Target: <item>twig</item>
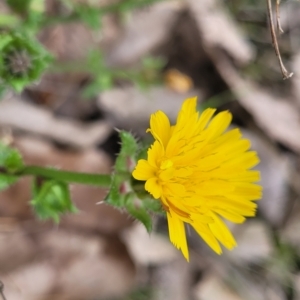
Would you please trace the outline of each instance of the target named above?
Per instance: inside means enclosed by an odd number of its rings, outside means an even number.
[[[284,33],[284,31],[281,26],[280,17],[280,8],[279,8],[281,0],[276,0],[276,11],[277,25],[277,29],[280,34]]]
[[[268,8],[267,10],[268,12],[269,22],[271,34],[272,41],[275,51],[276,54],[278,58],[280,67],[283,77],[283,79],[287,79],[293,76],[293,73],[288,72],[285,67],[282,61],[282,60],[278,44],[277,37],[275,31],[272,12],[272,7],[271,0],[267,0],[267,4]]]
[[[2,299],[2,300],[6,300],[6,298],[3,291],[4,289],[4,283],[3,285],[2,281],[0,281],[0,295]]]

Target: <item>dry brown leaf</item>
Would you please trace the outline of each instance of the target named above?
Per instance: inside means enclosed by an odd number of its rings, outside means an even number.
[[[114,127],[123,128],[127,130],[132,130],[140,135],[145,135],[145,131],[149,126],[149,120],[150,114],[158,110],[164,111],[170,118],[173,122],[175,120],[178,112],[184,99],[197,96],[200,103],[203,97],[199,90],[191,90],[188,92],[183,94],[179,94],[167,88],[156,87],[150,88],[144,92],[136,88],[129,88],[119,88],[104,92],[99,96],[98,101],[99,108],[106,113],[106,115],[110,122]]]
[[[295,101],[297,104],[299,111],[300,109],[300,79],[299,75],[300,65],[300,51],[293,59],[292,63],[293,69],[296,75],[292,77],[293,91],[295,97]]]
[[[135,225],[124,232],[123,238],[133,258],[137,264],[145,266],[153,265],[157,265],[171,262],[181,257],[181,253],[172,245],[167,236],[163,236],[153,232],[149,235],[145,228],[140,222]]]
[[[211,49],[210,56],[223,79],[235,94],[238,100],[253,116],[259,126],[273,139],[281,143],[299,153],[300,151],[300,113],[296,106],[290,99],[280,97],[250,81],[242,78],[237,71],[228,60],[228,59],[222,52]]]
[[[27,232],[23,232],[22,239],[19,235],[19,243],[15,244],[14,254],[18,257],[22,250],[24,239],[31,240],[35,244],[33,257],[24,264],[20,265],[12,271],[4,273],[4,269],[0,266],[0,275],[5,287],[5,294],[8,300],[38,300],[42,299],[71,300],[79,300],[120,297],[129,292],[133,286],[135,270],[134,266],[123,243],[116,236],[110,237],[92,233],[88,234],[71,231],[67,231],[61,228],[49,228],[42,231],[37,231],[38,222],[32,222],[30,229],[27,225]],[[13,263],[14,258],[6,262]],[[1,244],[0,249],[6,246]],[[8,252],[13,250],[7,249]]]
[[[217,0],[187,0],[192,15],[195,19],[198,26],[200,36],[199,37],[203,42],[204,48],[209,52],[211,48],[220,48],[226,51],[237,63],[244,64],[249,62],[254,57],[254,50],[249,43],[247,43],[239,29],[239,26],[230,18],[228,13],[226,13],[226,9],[222,2]]]
[[[154,283],[153,290],[154,288],[154,300],[185,300],[190,298],[190,283],[192,279],[192,275],[190,271],[190,266],[182,256],[176,260],[172,262],[167,263],[158,265],[153,271]]]
[[[244,265],[252,263],[255,264],[260,262],[269,258],[273,251],[273,247],[269,231],[267,226],[263,222],[256,220],[250,220],[242,225],[237,225],[233,227],[233,232],[237,242],[238,246],[231,251],[226,251],[226,256],[235,263]]]
[[[107,57],[107,63],[111,66],[128,66],[137,62],[146,55],[148,55],[156,48],[165,42],[169,35],[171,28],[174,23],[179,12],[182,11],[183,3],[179,1],[164,1],[151,6],[145,10],[133,13],[130,20],[124,30],[124,34],[111,50]]]
[[[58,142],[81,148],[85,148],[99,144],[107,139],[112,130],[111,126],[104,121],[98,121],[88,125],[86,125],[78,121],[59,118],[55,117],[48,111],[25,102],[20,97],[9,95],[7,95],[0,103],[0,126],[11,127],[15,129],[39,135],[52,139]]]
[[[242,298],[237,295],[237,294],[224,284],[224,282],[216,275],[211,273],[211,274],[206,275],[203,280],[200,281],[196,286],[194,290],[194,293],[195,299],[200,300],[212,300],[216,299],[229,300],[242,300]]]
[[[267,222],[271,224],[275,228],[280,228],[287,219],[292,207],[293,203],[290,193],[290,181],[292,168],[291,167],[292,162],[284,154],[279,152],[272,144],[256,134],[247,130],[242,130],[243,136],[250,140],[252,148],[257,152],[260,159],[260,163],[257,167],[261,174],[261,179],[260,183],[263,187],[263,196],[261,200],[257,202],[259,210]]]

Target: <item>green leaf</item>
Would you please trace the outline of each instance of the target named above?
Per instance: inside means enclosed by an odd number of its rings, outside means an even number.
[[[12,185],[13,184],[18,180],[18,177],[16,176],[5,174],[1,174],[1,170],[0,173],[0,191],[5,189]]]
[[[107,72],[105,65],[104,57],[102,52],[97,49],[93,49],[89,51],[87,58],[87,66],[90,72],[94,74],[95,75],[99,75],[105,73],[103,72]]]
[[[15,11],[21,14],[23,14],[28,11],[31,1],[32,0],[6,0],[7,4]]]
[[[49,180],[45,181],[39,178],[35,178],[33,186],[33,199],[31,200],[31,204],[40,219],[51,219],[55,221],[55,222],[59,222],[61,215],[70,212],[77,212],[76,208],[71,201],[69,189],[67,183],[58,182],[53,180]]]
[[[143,68],[147,69],[160,70],[166,65],[166,62],[164,58],[160,57],[153,57],[149,56],[142,59],[142,64]]]
[[[0,101],[1,101],[4,94],[6,90],[5,86],[0,82]]]
[[[81,20],[85,23],[92,29],[100,29],[101,25],[101,21],[99,11],[97,8],[87,5],[83,4],[79,4],[75,6],[75,10]]]
[[[11,42],[13,38],[10,35],[4,34],[1,35],[0,33],[0,50],[1,50]]]
[[[100,92],[111,89],[111,88],[113,85],[113,79],[109,73],[105,74],[105,71],[104,73],[100,75],[93,81],[85,87],[82,93],[83,97],[86,98],[91,98],[97,96],[99,93]]]
[[[20,170],[23,166],[23,161],[19,151],[8,146],[1,142],[0,143],[0,190],[6,189],[8,187],[14,183],[18,180],[18,176],[13,175],[12,173],[17,171]]]
[[[41,0],[30,0],[30,7],[29,7],[31,11],[42,13],[44,13],[46,9],[46,4],[45,2],[47,1]]]
[[[15,26],[20,23],[20,19],[13,15],[9,14],[0,14],[0,26],[3,27],[11,27]]]

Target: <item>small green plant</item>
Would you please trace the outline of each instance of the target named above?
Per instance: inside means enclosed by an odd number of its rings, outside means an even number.
[[[135,83],[140,89],[145,89],[154,84],[159,84],[161,80],[160,72],[165,63],[163,59],[161,58],[146,57],[142,62],[140,66],[133,69],[124,71],[124,70],[108,68],[105,64],[104,58],[101,52],[97,51],[91,51],[88,56],[86,62],[80,70],[85,69],[91,74],[93,79],[91,83],[83,90],[83,95],[86,99],[94,96],[103,91],[111,89],[113,87],[114,81],[119,80],[123,80]]]
[[[8,88],[20,93],[26,87],[40,79],[43,72],[49,67],[57,70],[55,60],[39,42],[36,38],[37,34],[45,27],[61,23],[72,22],[83,22],[93,30],[101,30],[102,18],[105,14],[112,13],[124,14],[131,10],[149,5],[160,0],[126,0],[100,7],[87,3],[75,3],[69,0],[60,0],[60,5],[65,7],[66,13],[62,16],[55,16],[47,14],[44,1],[40,0],[7,0],[6,2],[14,14],[0,14],[0,92]],[[106,66],[101,51],[90,51],[90,53],[83,62],[72,62],[81,71],[86,71],[92,79],[91,83],[87,86],[83,93],[85,97],[91,97],[104,90],[111,88],[116,79],[126,79],[136,83],[142,87],[158,82],[159,75],[162,65],[159,61],[153,59],[144,64],[138,69],[129,71],[119,70],[112,70]],[[64,71],[64,66],[59,70]]]
[[[42,73],[48,66],[52,59],[49,53],[32,37],[24,33],[19,33],[15,31],[9,31],[4,33],[0,34],[0,50],[1,54],[0,59],[0,85],[2,88],[7,87],[13,88],[16,92],[20,93],[26,86],[39,79]]]

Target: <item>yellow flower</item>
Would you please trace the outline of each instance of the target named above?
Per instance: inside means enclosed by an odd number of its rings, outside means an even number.
[[[185,100],[178,115],[176,124],[171,126],[168,118],[161,110],[151,115],[149,132],[153,135],[155,141],[148,150],[148,156],[147,160],[140,159],[133,173],[133,177],[138,180],[146,181],[145,188],[155,199],[159,199],[167,214],[170,240],[180,250],[188,261],[189,255],[186,238],[184,223],[190,224],[203,239],[216,253],[221,254],[222,252],[219,242],[229,249],[236,247],[236,241],[222,219],[223,218],[235,223],[241,223],[245,221],[245,217],[250,217],[255,215],[257,204],[252,201],[261,199],[262,190],[261,186],[253,183],[260,180],[260,173],[256,170],[248,170],[258,164],[259,160],[255,151],[249,151],[250,143],[247,139],[242,139],[239,129],[227,130],[233,116],[227,111],[222,112],[213,117],[216,109],[208,108],[201,115],[196,111],[197,99],[191,98]]]

